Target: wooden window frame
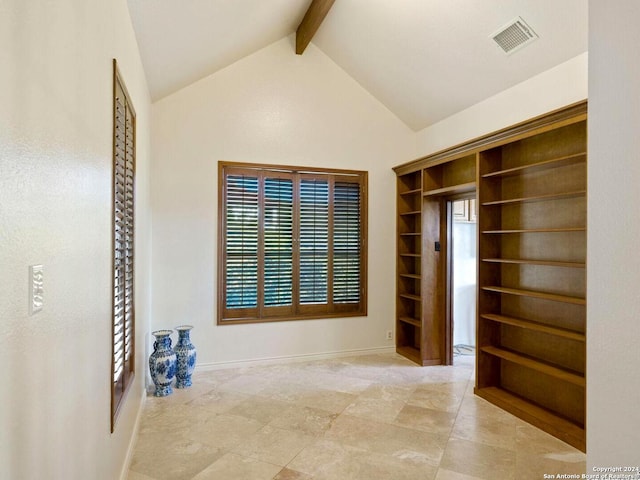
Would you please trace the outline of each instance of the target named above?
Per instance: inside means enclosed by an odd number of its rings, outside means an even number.
[[[367,315],[367,240],[368,224],[367,220],[368,192],[368,175],[366,171],[334,169],[220,161],[218,167],[218,252],[217,325],[223,325],[301,320],[325,318],[338,318]],[[226,198],[225,183],[226,177],[234,173],[244,172],[261,175],[267,172],[270,177],[294,178],[293,199],[294,218],[300,215],[300,178],[318,178],[329,179],[331,193],[336,180],[360,184],[360,225],[359,236],[360,242],[359,303],[332,303],[332,291],[333,281],[329,280],[327,304],[317,305],[299,304],[299,287],[300,247],[294,247],[293,260],[293,305],[289,307],[263,307],[260,302],[263,297],[262,269],[258,267],[258,307],[250,309],[236,309],[235,314],[230,316],[230,310],[226,308],[226,282],[225,277],[226,255]],[[294,220],[294,237],[299,237],[299,224]],[[333,234],[333,217],[331,212],[331,220],[328,236]],[[330,210],[333,211],[334,199],[329,195]],[[259,226],[259,238],[263,237],[264,226]],[[333,253],[329,248],[329,264],[332,265]],[[259,244],[259,258],[263,253],[263,245]],[[263,215],[263,206],[261,202],[258,215]],[[330,265],[328,275],[330,279],[333,272]]]
[[[134,259],[135,243],[134,219],[135,207],[136,113],[114,58],[113,64],[113,124],[112,147],[113,156],[112,173],[112,244],[112,348],[110,377],[111,391],[111,432],[114,432],[117,418],[126,397],[132,386],[135,375],[135,279]],[[118,339],[120,324],[122,331],[121,359],[118,352],[120,343]],[[120,360],[122,364],[121,374],[117,375]]]

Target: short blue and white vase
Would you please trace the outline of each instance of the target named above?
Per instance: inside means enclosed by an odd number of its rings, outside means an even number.
[[[177,356],[177,375],[176,388],[186,388],[191,386],[192,384],[191,376],[195,368],[196,360],[196,349],[190,340],[190,332],[194,326],[188,325],[174,327],[178,332],[179,337],[174,350]]]
[[[149,358],[149,366],[151,377],[155,386],[154,396],[163,397],[169,395],[173,392],[171,385],[173,380],[176,376],[177,364],[176,354],[171,347],[171,340],[170,336],[173,330],[160,330],[152,332],[156,339],[154,343],[154,351]]]

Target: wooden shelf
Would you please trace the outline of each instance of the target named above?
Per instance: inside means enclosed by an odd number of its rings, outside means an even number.
[[[421,210],[417,210],[413,211],[403,212],[399,213],[399,215],[404,216],[416,215],[421,214]]]
[[[421,301],[421,297],[419,295],[404,293],[400,293],[399,296],[400,297],[416,301]]]
[[[399,317],[398,320],[405,323],[412,325],[418,328],[422,327],[420,320],[414,318],[408,317]]]
[[[407,232],[403,233],[400,233],[400,236],[420,236],[421,234],[421,232]]]
[[[558,193],[539,195],[517,198],[486,202],[482,202],[482,206],[493,206],[513,204],[522,203],[526,203],[546,201],[577,197],[586,195],[586,190],[580,190],[576,191]]]
[[[587,228],[583,227],[563,227],[559,228],[546,228],[524,229],[507,229],[485,230],[481,232],[484,234],[508,234],[531,233],[552,233],[575,232],[585,232]]]
[[[396,352],[401,355],[421,365],[422,365],[422,361],[420,353],[420,350],[411,346],[406,345],[402,346],[396,346]]]
[[[566,303],[580,305],[586,305],[586,300],[583,298],[554,294],[542,292],[526,290],[495,286],[484,286],[482,290],[512,295],[521,296]]]
[[[541,260],[519,259],[495,258],[485,258],[481,261],[491,263],[518,264],[527,265],[550,266],[556,267],[579,268],[585,268],[586,264],[582,262],[567,262],[559,261]]]
[[[517,175],[550,169],[585,162],[586,158],[586,152],[581,152],[576,154],[555,158],[527,165],[501,170],[488,173],[481,176],[484,178],[497,177],[501,177]]]
[[[483,352],[502,359],[522,366],[573,384],[582,387],[586,386],[584,375],[553,365],[523,354],[493,346],[484,346],[479,349]]]
[[[400,253],[398,254],[402,257],[409,257],[420,258],[421,256],[421,254],[415,253]]]
[[[400,192],[400,195],[410,195],[414,194],[419,193],[422,191],[421,188],[416,188],[418,189],[407,190],[409,191]]]
[[[581,342],[585,342],[586,338],[585,334],[571,330],[557,327],[529,320],[494,314],[481,314],[479,317],[492,321],[517,327],[540,332],[564,338]]]
[[[415,274],[403,273],[405,274],[399,274],[400,277],[413,279],[417,280],[421,279],[421,275]]]
[[[501,408],[551,434],[584,452],[586,450],[585,433],[584,427],[562,417],[523,398],[498,387],[487,387],[483,388],[475,388],[474,393]]]
[[[428,190],[423,193],[424,196],[436,196],[463,193],[471,192],[475,191],[476,187],[476,182],[469,182],[467,183],[459,184],[436,189]]]

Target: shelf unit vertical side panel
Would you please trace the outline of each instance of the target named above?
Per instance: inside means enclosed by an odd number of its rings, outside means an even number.
[[[481,317],[482,314],[489,313],[499,314],[501,310],[501,296],[482,290],[483,285],[501,285],[501,269],[499,264],[482,262],[482,258],[500,258],[502,238],[489,234],[484,234],[483,231],[495,229],[502,223],[501,208],[482,206],[482,203],[501,196],[501,183],[499,179],[491,179],[483,178],[481,174],[501,168],[502,160],[502,148],[495,148],[480,153],[478,157],[478,188],[477,192],[478,204],[478,249],[477,308],[476,382],[476,389],[499,386],[501,367],[499,359],[482,351],[483,346],[500,346],[500,326]]]
[[[425,197],[423,201],[422,214],[422,313],[423,323],[421,343],[423,364],[438,364],[443,362],[441,348],[444,332],[444,293],[442,289],[445,280],[441,278],[442,273],[441,260],[441,252],[436,250],[435,244],[441,242],[441,199]]]

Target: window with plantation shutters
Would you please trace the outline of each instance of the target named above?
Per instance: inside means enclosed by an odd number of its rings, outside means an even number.
[[[134,342],[135,336],[134,285],[134,200],[135,160],[135,113],[119,74],[114,59],[113,128],[113,176],[112,185],[113,207],[113,275],[112,355],[111,400],[112,407],[111,424],[113,433],[115,421],[126,392],[131,386],[134,374]]]
[[[219,162],[219,207],[220,216],[218,278],[218,324],[366,315],[366,172],[273,166]]]

